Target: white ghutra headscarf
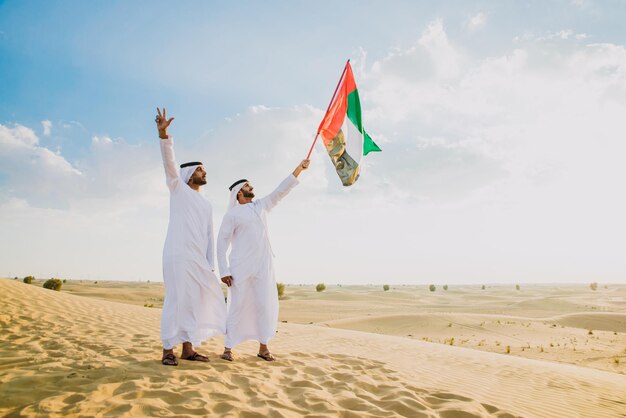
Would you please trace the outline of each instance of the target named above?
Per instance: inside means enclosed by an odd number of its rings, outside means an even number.
[[[198,166],[203,164],[200,162],[189,162],[180,165],[180,177],[182,181],[186,184],[187,183]]]
[[[229,188],[230,192],[230,196],[229,200],[228,209],[235,207],[238,202],[237,199],[237,195],[238,193],[245,184],[247,184],[248,180],[246,179],[241,179],[232,184]]]

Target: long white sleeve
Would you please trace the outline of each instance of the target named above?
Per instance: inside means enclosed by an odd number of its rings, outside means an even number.
[[[160,145],[163,162],[165,171],[166,179],[166,183],[169,189],[172,191],[181,183],[179,173],[176,162],[174,153],[173,144],[173,140],[169,135],[168,138],[160,140]]]
[[[233,215],[227,212],[224,217],[218,234],[217,243],[217,256],[219,267],[220,277],[231,276],[230,267],[227,258],[227,252],[232,240],[234,229]]]
[[[269,212],[272,208],[276,206],[280,200],[286,196],[299,182],[296,177],[292,173],[288,177],[283,180],[275,190],[268,195],[260,199],[259,198],[259,203],[265,210]]]

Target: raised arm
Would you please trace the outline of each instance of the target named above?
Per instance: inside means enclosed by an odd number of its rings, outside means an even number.
[[[161,151],[166,177],[166,183],[170,190],[174,190],[180,182],[179,172],[178,171],[173,148],[173,141],[169,136],[167,131],[169,126],[174,119],[173,117],[168,120],[166,114],[166,110],[164,107],[162,112],[157,106],[157,111],[158,113],[155,120],[159,134]]]
[[[299,183],[297,178],[302,171],[308,169],[310,160],[303,160],[286,179],[284,179],[274,191],[268,195],[260,199],[259,202],[266,211],[269,211],[278,204],[279,201],[283,198]]]
[[[157,127],[160,139],[167,139],[168,135],[167,131],[170,124],[175,118],[173,117],[168,120],[166,114],[166,110],[167,109],[163,108],[163,113],[157,106],[157,115],[155,120]]]
[[[232,217],[232,213],[227,212],[224,216],[218,235],[217,242],[217,257],[221,279],[226,284],[230,287],[232,283],[232,278],[226,254],[231,243],[234,230],[234,223]]]

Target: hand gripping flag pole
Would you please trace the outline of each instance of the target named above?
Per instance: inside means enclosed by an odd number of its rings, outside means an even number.
[[[336,94],[347,71],[350,60],[348,59],[346,63],[338,83],[336,87],[332,97],[327,108],[324,118],[322,118],[322,122],[323,122],[330,109],[331,106],[335,98]],[[306,159],[309,159],[315,144],[320,133],[321,123],[317,131],[316,135],[309,151],[307,155]]]

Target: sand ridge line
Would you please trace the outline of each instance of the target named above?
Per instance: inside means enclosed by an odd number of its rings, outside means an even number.
[[[0,399],[0,413],[20,413],[26,416],[45,415],[215,415],[235,416],[239,414],[286,416],[315,415],[350,416],[349,407],[359,416],[524,416],[534,417],[591,416],[599,411],[606,417],[620,416],[623,409],[620,403],[626,383],[624,376],[581,367],[520,358],[390,336],[324,327],[281,323],[278,336],[272,343],[272,350],[280,361],[267,364],[255,357],[257,344],[247,343],[235,348],[236,362],[228,363],[216,359],[221,349],[221,338],[213,339],[201,346],[199,351],[209,353],[212,360],[208,365],[182,361],[178,368],[166,368],[159,365],[158,310],[98,301],[77,307],[78,297],[21,284],[0,282],[2,312],[16,319],[4,325],[0,341],[0,354],[30,358],[31,364],[5,368],[0,379],[0,391],[9,395]],[[35,355],[27,350],[28,345],[42,350]],[[80,323],[67,313],[79,312]],[[74,343],[87,341],[84,351]],[[38,311],[39,321],[27,320]]]

